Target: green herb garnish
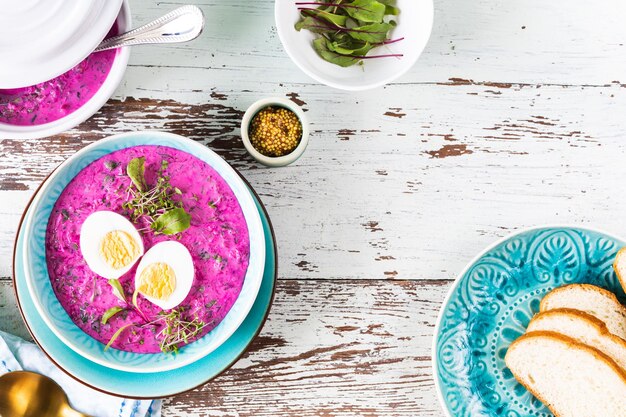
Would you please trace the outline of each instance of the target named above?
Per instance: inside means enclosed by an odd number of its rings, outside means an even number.
[[[108,282],[112,289],[113,294],[119,299],[124,302],[127,303],[125,296],[124,291],[121,285],[117,279],[109,279]]]
[[[104,349],[104,351],[107,351],[114,342],[121,334],[124,330],[133,325],[132,323],[124,325],[120,328],[114,333]]]
[[[120,163],[115,161],[109,160],[108,162],[107,160],[104,164],[107,169],[111,171],[118,167],[120,164]]]
[[[156,319],[147,325],[160,325],[164,327],[156,334],[156,338],[159,342],[159,346],[162,352],[167,353],[177,353],[181,343],[187,344],[190,340],[201,332],[209,323],[205,323],[199,319],[195,314],[191,320],[184,315],[185,310],[184,306],[167,312],[161,312]]]
[[[318,55],[328,62],[344,67],[350,66],[361,63],[366,59],[394,57],[402,57],[402,54],[366,55],[373,49],[379,46],[388,45],[402,40],[405,38],[390,39],[389,33],[396,25],[396,21],[385,18],[390,15],[394,16],[399,14],[399,9],[394,6],[395,0],[329,0],[316,2],[296,2],[302,18],[295,24],[295,29],[299,31],[305,29],[320,35],[317,39],[313,41],[313,46]],[[318,6],[317,8],[306,6]]]
[[[133,158],[128,164],[127,169],[127,174],[130,178],[133,183],[139,191],[145,191],[147,187],[145,180],[145,157]]]
[[[102,317],[101,322],[102,325],[106,324],[109,319],[118,313],[124,310],[122,307],[116,306],[109,309],[104,313]]]
[[[113,293],[117,298],[123,302],[129,307],[131,307],[127,300],[123,287],[117,279],[109,279],[108,282],[111,287]],[[148,320],[144,313],[138,308],[137,298],[138,292],[135,292],[132,297],[132,304],[138,312],[143,318],[147,322]],[[121,309],[120,311],[124,310],[124,314],[127,314],[127,310]],[[113,307],[110,309],[106,311],[112,310],[117,307]]]
[[[133,294],[132,299],[132,303],[135,308],[139,311],[141,312],[138,305],[138,295],[140,293],[136,290]]]
[[[129,212],[129,216],[134,223],[145,221],[149,224],[149,228],[158,233],[169,235],[180,233],[187,229],[190,225],[190,215],[184,210],[182,202],[173,200],[173,195],[183,195],[182,191],[169,183],[170,177],[164,174],[167,167],[167,161],[163,161],[158,172],[156,184],[151,188],[145,182],[145,157],[139,157],[130,161],[127,168],[127,174],[130,178],[132,183],[128,190],[132,199],[122,205]]]
[[[151,225],[151,229],[155,231],[157,234],[161,233],[167,235],[172,235],[183,231],[189,228],[191,216],[182,208],[177,208],[166,212],[157,218]]]
[[[138,295],[139,293],[136,289],[132,297],[132,303],[135,308],[137,311],[147,323],[148,319],[141,309],[140,308],[138,304]]]

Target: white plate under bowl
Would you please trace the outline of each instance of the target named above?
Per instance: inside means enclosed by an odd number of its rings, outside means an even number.
[[[0,76],[0,88],[6,89],[25,87],[49,80],[66,72],[87,57],[104,38],[118,15],[123,0],[21,0],[2,2],[2,10],[0,14]]]
[[[294,26],[300,18],[296,0],[275,0],[275,17],[278,34],[287,53],[295,64],[310,77],[322,83],[335,88],[354,91],[372,89],[391,82],[405,73],[413,66],[427,44],[433,26],[433,0],[397,0],[396,6],[400,9],[400,15],[393,17],[399,25],[391,31],[391,37],[395,39],[405,37],[402,41],[372,50],[368,55],[400,53],[405,55],[400,58],[385,58],[364,60],[364,64],[345,68],[325,61],[313,49],[312,42],[317,36],[308,30],[296,31]]]
[[[125,47],[117,50],[116,55],[109,72],[103,83],[93,96],[79,108],[61,118],[48,123],[36,125],[17,125],[0,122],[0,137],[14,139],[30,139],[51,136],[73,128],[86,120],[98,111],[111,97],[119,85],[125,73],[130,54],[130,47]],[[131,30],[131,13],[128,0],[124,0],[116,22],[119,34]],[[112,23],[107,31],[112,27]]]

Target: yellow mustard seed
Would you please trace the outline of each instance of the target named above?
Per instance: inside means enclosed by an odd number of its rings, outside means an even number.
[[[285,108],[269,106],[263,109],[254,116],[250,125],[249,132],[250,140],[255,149],[265,156],[276,157],[287,155],[293,151],[298,145],[302,137],[302,125],[296,114],[292,111]]]

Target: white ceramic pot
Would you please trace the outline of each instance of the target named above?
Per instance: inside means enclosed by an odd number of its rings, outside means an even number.
[[[119,85],[126,70],[131,48],[122,48],[117,51],[115,59],[109,72],[104,82],[92,98],[79,108],[65,116],[52,122],[38,125],[23,126],[4,123],[0,122],[0,138],[25,139],[39,138],[54,135],[70,129],[85,121],[99,110],[110,98]],[[123,4],[117,19],[120,34],[131,29],[131,14],[128,0],[124,0]]]

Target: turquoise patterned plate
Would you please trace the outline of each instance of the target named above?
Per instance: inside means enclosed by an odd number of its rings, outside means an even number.
[[[140,399],[145,398],[149,399],[167,397],[191,390],[210,381],[233,365],[245,351],[264,325],[273,299],[277,270],[277,258],[273,230],[268,216],[254,191],[250,189],[264,228],[266,253],[263,277],[260,289],[252,307],[243,322],[231,336],[213,352],[193,363],[171,371],[151,373],[134,373],[111,369],[92,362],[65,345],[47,326],[40,316],[28,294],[21,255],[24,249],[23,226],[21,222],[14,250],[13,281],[21,314],[33,338],[51,360],[61,369],[75,379],[97,390],[113,395]],[[28,212],[23,218],[31,214],[27,207]]]
[[[533,315],[538,312],[539,303],[544,294],[556,287],[572,283],[589,283],[611,290],[624,302],[626,297],[612,269],[615,254],[625,244],[622,240],[602,232],[574,227],[542,227],[521,232],[508,237],[488,248],[474,259],[459,276],[449,294],[440,313],[435,332],[433,355],[435,381],[441,403],[448,416],[459,417],[482,417],[495,416],[518,417],[532,416],[547,417],[552,416],[549,410],[514,379],[503,360],[509,344],[523,333]]]

